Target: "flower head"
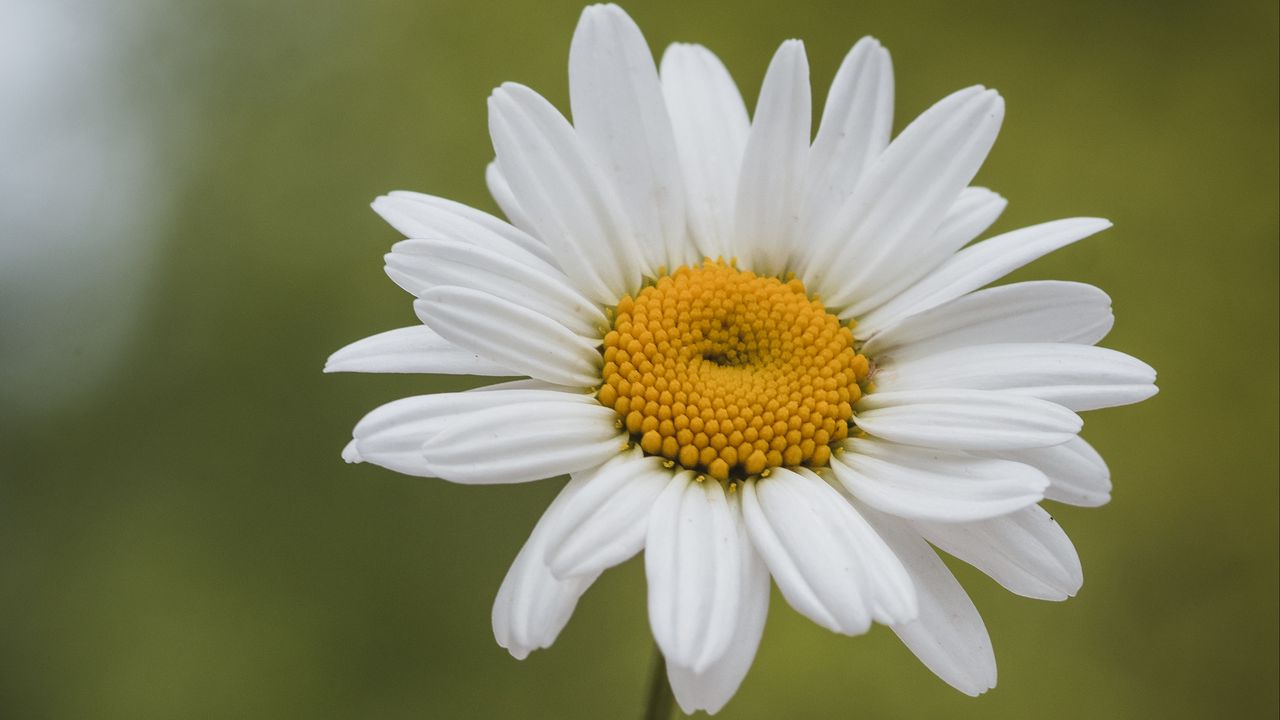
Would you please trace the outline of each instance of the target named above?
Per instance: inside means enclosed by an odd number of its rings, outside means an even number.
[[[852,636],[884,622],[943,680],[972,695],[995,686],[995,665],[982,619],[933,547],[971,563],[1018,595],[1061,600],[1079,589],[1082,572],[1071,542],[1038,502],[1100,505],[1110,497],[1107,466],[1080,437],[1079,411],[1136,402],[1155,393],[1153,369],[1129,356],[1094,346],[1112,327],[1109,297],[1077,282],[1026,282],[982,289],[1011,270],[1110,226],[1105,220],[1078,218],[1045,223],[974,243],[1005,208],[1002,196],[970,184],[998,134],[1004,103],[995,91],[973,86],[943,98],[890,142],[894,85],[888,52],[870,37],[857,42],[837,72],[812,141],[807,60],[799,41],[784,42],[770,65],[752,118],[724,66],[702,46],[672,45],[657,68],[638,28],[621,9],[608,5],[586,8],[569,51],[572,123],[532,89],[505,83],[488,100],[495,156],[486,179],[510,223],[448,200],[400,191],[378,199],[373,208],[408,237],[385,256],[388,275],[411,294],[423,324],[374,335],[332,355],[329,371],[446,373],[525,378],[462,392],[406,398],[376,409],[357,424],[345,459],[462,483],[514,483],[568,474],[572,478],[539,521],[503,583],[492,613],[497,641],[518,658],[553,642],[582,594],[602,571],[644,551],[650,622],[678,701],[686,711],[721,709],[751,665],[766,617],[771,577],[790,605],[823,627]]]

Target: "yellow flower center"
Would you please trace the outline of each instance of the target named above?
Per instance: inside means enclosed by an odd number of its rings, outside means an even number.
[[[809,299],[800,280],[785,281],[739,270],[721,261],[707,260],[699,267],[682,266],[636,294],[621,299],[603,346],[603,384],[596,395],[601,404],[615,409],[626,429],[645,451],[721,480],[759,474],[777,466],[824,466],[831,456],[831,444],[847,437],[853,404],[861,397],[869,372],[869,360],[855,351],[853,333],[815,299]]]

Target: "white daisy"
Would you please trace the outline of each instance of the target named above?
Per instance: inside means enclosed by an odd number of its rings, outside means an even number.
[[[870,37],[857,42],[835,77],[813,140],[807,63],[801,42],[785,41],[771,60],[752,119],[724,65],[703,46],[673,44],[656,67],[639,29],[620,8],[608,4],[585,9],[569,50],[572,123],[527,86],[505,83],[488,100],[495,161],[488,168],[489,187],[511,223],[441,198],[399,191],[375,200],[374,209],[407,237],[386,256],[386,273],[411,294],[422,324],[374,335],[332,355],[327,371],[439,373],[528,378],[467,391],[408,398],[377,408],[356,425],[345,459],[462,483],[516,483],[569,474],[572,478],[541,518],[501,586],[492,614],[496,640],[518,658],[553,643],[579,598],[601,572],[645,550],[649,619],[680,707],[716,713],[732,696],[753,660],[767,613],[771,578],[794,609],[835,632],[857,636],[875,621],[889,625],[929,669],[972,696],[995,686],[996,670],[987,634],[975,608],[933,548],[970,562],[1016,594],[1062,600],[1081,587],[1080,563],[1070,542],[1039,500],[1098,506],[1110,497],[1108,468],[1079,433],[1079,411],[1137,402],[1156,393],[1152,368],[1126,355],[1094,346],[1113,325],[1109,297],[1092,286],[1066,282],[1023,282],[980,290],[1019,266],[1110,226],[1104,219],[1074,218],[1029,227],[968,245],[996,220],[1006,201],[990,190],[969,185],[995,139],[1004,111],[999,94],[978,86],[941,99],[891,141],[893,82],[888,52]]]

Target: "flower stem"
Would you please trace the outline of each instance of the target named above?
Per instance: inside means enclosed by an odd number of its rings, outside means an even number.
[[[651,669],[648,699],[644,716],[644,720],[670,720],[673,714],[674,698],[667,676],[665,660],[659,648],[655,644]]]

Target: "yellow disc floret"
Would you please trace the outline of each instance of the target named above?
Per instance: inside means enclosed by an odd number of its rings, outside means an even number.
[[[597,394],[599,402],[616,410],[624,426],[644,451],[722,480],[759,474],[774,466],[825,466],[833,444],[848,436],[853,404],[861,397],[870,369],[866,358],[855,351],[852,332],[816,300],[808,297],[802,283],[740,271],[722,261],[706,261],[698,267],[683,266],[632,297],[624,297],[617,304],[613,326],[603,341],[603,384]]]

